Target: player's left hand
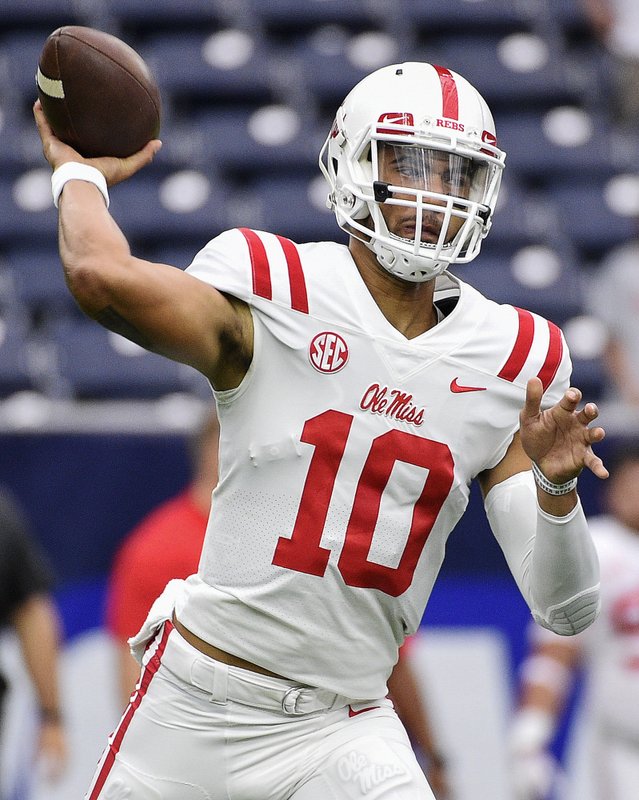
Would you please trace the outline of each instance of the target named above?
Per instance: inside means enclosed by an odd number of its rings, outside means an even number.
[[[561,484],[579,475],[584,467],[589,468],[598,478],[605,479],[609,474],[602,461],[592,450],[592,445],[603,440],[605,432],[601,426],[589,427],[599,415],[597,405],[591,402],[577,410],[582,398],[581,390],[573,387],[569,388],[559,402],[550,409],[541,410],[543,387],[541,380],[535,377],[528,380],[525,404],[520,414],[520,432],[523,449],[531,460],[535,462],[546,477],[554,483]]]

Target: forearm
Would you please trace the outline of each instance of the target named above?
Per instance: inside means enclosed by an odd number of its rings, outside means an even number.
[[[127,241],[108,211],[103,197],[97,187],[90,183],[80,180],[72,180],[65,185],[59,201],[59,248],[67,285],[82,309],[91,316],[95,316],[113,303],[111,286],[118,281],[118,273],[124,271],[131,255]]]
[[[58,680],[58,665],[60,634],[60,624],[57,612],[51,601],[45,596],[36,596],[28,601],[14,614],[13,623],[19,639],[26,667],[31,678],[42,717],[53,719],[60,714],[60,704]]]
[[[570,495],[542,499],[545,509],[551,508],[551,513],[540,509],[531,472],[521,472],[492,488],[486,498],[486,511],[493,531],[503,551],[510,568],[537,622],[561,635],[571,635],[582,630],[594,621],[598,612],[599,569],[597,556],[581,507]],[[552,512],[562,514],[568,508],[567,516],[551,516]]]

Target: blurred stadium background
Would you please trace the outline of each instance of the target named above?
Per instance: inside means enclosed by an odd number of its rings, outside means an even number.
[[[198,248],[223,229],[240,225],[272,230],[297,240],[344,239],[324,205],[325,189],[317,169],[317,155],[339,101],[363,75],[383,64],[414,59],[443,64],[462,73],[482,92],[494,112],[500,144],[508,153],[506,175],[494,226],[478,260],[457,273],[494,298],[535,310],[562,325],[574,356],[575,381],[590,399],[602,399],[606,392],[601,356],[606,335],[584,307],[588,282],[609,249],[632,238],[639,213],[639,139],[618,128],[607,106],[609,71],[605,53],[593,37],[577,0],[142,0],[0,0],[0,477],[20,498],[58,573],[57,597],[65,623],[65,688],[75,750],[72,774],[59,797],[79,797],[116,715],[108,646],[101,632],[106,579],[117,544],[145,513],[184,484],[189,474],[186,441],[211,393],[194,371],[147,353],[82,318],[64,285],[56,247],[56,214],[51,202],[49,176],[31,117],[38,54],[48,33],[63,23],[98,27],[122,37],[142,54],[158,77],[164,103],[163,149],[152,165],[128,184],[112,189],[112,210],[137,254],[185,268]],[[445,567],[426,615],[416,657],[454,768],[454,800],[481,797],[509,800],[502,745],[516,671],[523,653],[528,615],[488,528],[475,493],[468,513],[451,540]],[[27,731],[27,691],[16,700],[9,751]],[[588,513],[599,511],[599,486],[584,474],[581,493]],[[4,759],[5,783],[21,783],[20,758]],[[97,705],[87,730],[86,698]],[[36,788],[14,796],[38,797]]]

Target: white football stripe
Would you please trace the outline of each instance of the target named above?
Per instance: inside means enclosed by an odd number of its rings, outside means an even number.
[[[43,93],[53,98],[64,99],[65,95],[62,80],[52,79],[45,76],[38,67],[36,78],[37,84]]]

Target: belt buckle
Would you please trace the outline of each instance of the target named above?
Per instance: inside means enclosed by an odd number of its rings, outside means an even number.
[[[299,700],[304,690],[302,687],[292,687],[286,691],[282,700],[282,708],[285,714],[294,715],[304,714],[304,711],[298,710],[297,705]]]

